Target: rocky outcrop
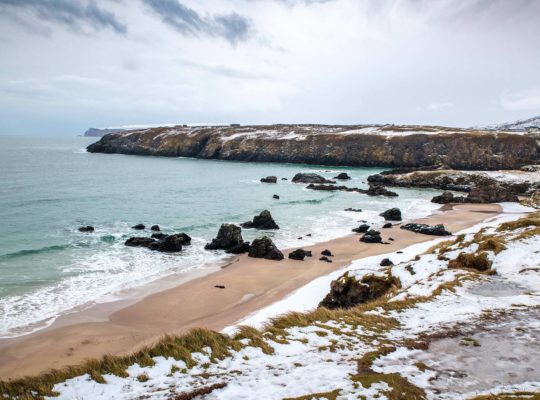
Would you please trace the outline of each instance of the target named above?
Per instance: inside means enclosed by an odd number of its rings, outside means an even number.
[[[351,275],[347,272],[336,280],[331,282],[330,291],[319,304],[319,307],[323,307],[331,309],[342,308],[349,308],[373,300],[377,299],[388,293],[392,288],[398,286],[399,281],[389,274],[367,274],[359,278]]]
[[[152,231],[160,231],[160,229],[159,225],[152,225],[150,229]]]
[[[489,185],[484,185],[473,188],[465,199],[466,202],[471,203],[486,203],[509,202],[518,202],[519,200],[517,196],[502,185],[497,183],[494,183]]]
[[[353,232],[360,233],[364,233],[368,231],[370,227],[370,225],[366,224],[361,224],[359,227],[355,228],[352,229]]]
[[[254,217],[252,221],[248,221],[240,225],[244,228],[252,228],[264,230],[272,230],[279,229],[279,227],[276,223],[272,217],[270,212],[267,210],[263,210],[260,214]]]
[[[430,226],[426,224],[409,223],[402,226],[401,225],[401,229],[408,230],[414,232],[428,235],[441,236],[447,236],[452,234],[445,229],[444,225],[440,224],[434,225],[435,226]]]
[[[394,192],[388,190],[380,184],[369,184],[369,189],[363,189],[355,187],[348,187],[343,185],[325,184],[315,184],[311,183],[306,188],[308,189],[322,191],[338,191],[355,192],[365,194],[372,196],[381,196],[395,197],[399,195]]]
[[[85,233],[94,232],[94,230],[95,230],[93,226],[89,226],[89,225],[87,226],[83,226],[78,228],[78,231],[81,232]]]
[[[344,180],[348,180],[352,178],[345,172],[341,172],[343,173],[340,173],[332,179]]]
[[[441,194],[442,195],[436,196],[434,196],[431,201],[432,203],[441,204],[457,203],[461,203],[465,202],[465,198],[462,196],[454,196],[453,192],[446,191]]]
[[[288,254],[288,258],[290,259],[303,261],[305,257],[312,257],[312,253],[311,251],[307,251],[303,249],[297,249]]]
[[[372,230],[368,230],[360,239],[361,242],[368,243],[382,243],[382,239],[379,231]]]
[[[268,176],[264,178],[262,178],[259,180],[263,183],[277,183],[277,177],[275,176]]]
[[[180,252],[185,245],[191,245],[191,237],[184,233],[177,233],[179,234],[164,235],[158,239],[151,237],[152,238],[144,237],[132,237],[126,240],[125,245],[132,247],[144,247],[152,250],[169,253],[176,252]]]
[[[335,184],[336,182],[337,181],[330,180],[323,177],[317,174],[313,173],[297,173],[292,179],[293,184],[294,183],[298,183],[321,184],[327,184],[325,183]]]
[[[454,169],[480,170],[517,169],[525,165],[538,164],[540,159],[539,147],[535,138],[529,135],[473,129],[463,129],[427,126],[361,125],[352,126],[296,125],[266,125],[268,126],[172,127],[162,127],[107,134],[97,142],[88,146],[88,152],[130,154],[248,161],[301,163],[305,164],[402,168],[413,168],[443,164]]]
[[[385,211],[379,214],[381,216],[386,220],[384,221],[401,221],[402,217],[401,212],[399,208],[392,208],[390,209]]]
[[[367,195],[374,196],[379,196],[396,197],[399,195],[398,194],[394,192],[389,190],[383,186],[379,184],[375,184],[369,183],[369,188],[366,192]]]
[[[254,240],[253,241],[249,249],[248,255],[249,257],[269,259],[278,261],[284,258],[283,254],[274,244],[270,238],[265,236]]]
[[[132,225],[132,229],[139,230],[143,230],[145,229],[145,225],[143,224],[137,224],[133,226]]]
[[[232,224],[222,224],[218,232],[217,237],[212,240],[212,242],[205,245],[205,250],[225,250],[228,252],[237,254],[238,253],[247,251],[247,247],[249,247],[249,243],[244,242],[241,233],[241,229],[239,226]]]

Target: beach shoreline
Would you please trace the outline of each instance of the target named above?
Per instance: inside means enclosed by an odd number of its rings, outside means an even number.
[[[241,320],[250,314],[282,299],[314,279],[345,267],[354,260],[370,256],[395,252],[410,245],[431,240],[436,237],[412,233],[395,226],[390,229],[382,229],[381,233],[385,242],[390,236],[395,240],[386,245],[360,243],[357,235],[348,235],[342,238],[303,247],[312,251],[314,256],[303,261],[298,261],[286,259],[280,262],[269,260],[249,258],[245,255],[233,257],[209,273],[151,294],[137,301],[122,304],[113,309],[111,305],[101,304],[102,310],[86,310],[60,318],[48,328],[20,337],[0,340],[0,379],[6,380],[39,373],[51,368],[58,368],[79,363],[88,358],[100,357],[106,354],[121,355],[129,353],[154,342],[165,334],[179,334],[195,327],[203,327],[219,331]],[[414,221],[432,225],[442,223],[453,233],[474,225],[500,213],[501,209],[497,204],[467,204],[441,208],[441,212]],[[332,264],[318,261],[320,252],[328,247],[334,255]],[[215,285],[224,285],[225,289],[214,288]]]

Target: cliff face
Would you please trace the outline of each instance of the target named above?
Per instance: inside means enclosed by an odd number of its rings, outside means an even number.
[[[536,139],[530,136],[468,129],[416,126],[367,126],[271,125],[266,126],[218,127],[164,127],[108,134],[87,148],[89,152],[130,154],[249,161],[285,162],[330,165],[388,167],[416,167],[443,164],[455,169],[516,169],[523,165],[539,163],[540,147]]]

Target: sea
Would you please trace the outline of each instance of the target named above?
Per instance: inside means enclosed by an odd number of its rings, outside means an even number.
[[[298,172],[314,172],[329,178],[346,171],[353,179],[343,182],[346,186],[367,188],[367,177],[382,170],[377,168],[353,168],[290,164],[244,162],[107,154],[90,154],[84,149],[97,138],[70,137],[0,136],[0,338],[20,336],[48,327],[60,316],[104,303],[118,300],[131,290],[144,287],[158,281],[179,282],[191,273],[201,273],[225,262],[228,256],[221,251],[206,251],[203,246],[214,237],[222,223],[243,223],[265,209],[269,210],[280,227],[277,231],[242,230],[245,241],[267,234],[281,248],[299,247],[348,235],[363,220],[376,224],[383,223],[379,213],[391,207],[399,207],[406,219],[427,216],[439,207],[429,202],[435,191],[396,188],[397,198],[373,197],[353,192],[327,192],[308,190],[305,184],[293,184],[290,179]],[[176,254],[165,254],[141,248],[126,247],[123,243],[131,236],[150,236],[149,226],[158,224],[164,233],[185,232],[193,238],[192,244]],[[278,184],[262,184],[259,179],[270,175],[278,176]],[[80,233],[77,228],[87,225],[95,226],[94,233]],[[135,231],[131,227],[140,223],[147,225],[146,231]],[[345,211],[346,208],[362,209],[362,212]],[[280,200],[273,199],[274,194],[280,195]]]

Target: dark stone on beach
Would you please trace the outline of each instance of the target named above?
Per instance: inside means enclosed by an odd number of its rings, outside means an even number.
[[[157,239],[159,240],[165,238],[167,235],[163,233],[153,233],[151,236],[151,238]]]
[[[145,229],[145,225],[143,224],[138,224],[134,226],[132,226],[132,229],[139,230],[143,230]]]
[[[303,237],[299,237],[296,239],[301,240],[303,239]]]
[[[276,194],[274,194],[273,197],[273,199],[280,199],[280,196]]]
[[[398,194],[389,190],[385,187],[379,184],[374,184],[370,183],[369,185],[369,189],[367,190],[366,194],[372,196],[379,196],[396,197],[399,195]]]
[[[429,235],[440,236],[448,236],[452,234],[445,229],[444,225],[440,224],[432,226],[425,224],[409,223],[402,226],[401,225],[401,229],[412,231],[418,233]]]
[[[364,233],[368,231],[370,227],[370,225],[366,224],[362,224],[358,227],[351,230],[354,232],[359,233]]]
[[[343,173],[340,173],[332,179],[347,180],[351,179],[351,177],[345,172],[341,172]]]
[[[326,256],[323,256],[319,258],[320,261],[324,261],[330,263],[334,262]]]
[[[321,255],[330,257],[333,256],[332,252],[328,249],[326,249],[322,251],[321,254]]]
[[[381,227],[384,229],[392,228],[393,224],[392,226],[392,223],[388,222],[386,223]]]
[[[313,173],[298,173],[293,177],[292,182],[295,183],[309,183],[320,184],[329,183],[333,184],[337,182],[330,180],[329,180],[317,174]]]
[[[394,241],[395,239],[391,237],[389,237],[388,240],[390,241]]]
[[[358,212],[362,212],[362,209],[348,208],[343,210],[345,211]]]
[[[452,203],[454,200],[454,196],[452,192],[446,191],[441,194],[442,195],[436,196],[434,196],[431,201],[432,203],[441,204],[445,204]]]
[[[399,254],[403,254],[403,251],[398,251],[395,253]]]
[[[288,180],[288,178],[281,178],[281,180]]]
[[[290,253],[289,253],[288,257],[289,259],[298,260],[302,261],[305,257],[311,257],[312,255],[311,251],[307,251],[303,249],[297,249]]]
[[[308,237],[311,237],[312,235],[313,234],[309,233],[305,235]]]
[[[224,289],[225,289],[225,286],[223,285],[214,285],[215,288]]]
[[[382,261],[381,259],[380,266],[390,266],[394,265],[392,261],[388,258],[384,258]]]
[[[154,239],[145,237],[132,237],[128,239],[127,239],[125,243],[126,246],[135,247],[147,247],[147,248],[151,245],[158,242]]]
[[[379,231],[372,230],[368,230],[360,239],[360,241],[366,243],[381,243],[382,239]]]
[[[495,184],[479,186],[473,188],[465,199],[466,203],[486,203],[509,202],[519,202],[517,195],[513,193],[505,187],[497,183],[493,183]]]
[[[241,254],[249,252],[250,244],[249,242],[243,242],[235,246],[234,246],[226,250],[227,253],[234,254]]]
[[[387,210],[382,213],[378,214],[381,216],[387,221],[401,221],[402,219],[401,212],[399,208],[392,208],[388,210]]]
[[[152,231],[160,231],[160,229],[159,225],[152,225],[150,229]]]
[[[259,215],[254,217],[252,221],[249,221],[241,224],[242,227],[247,228],[253,228],[265,230],[270,230],[279,229],[279,227],[273,219],[270,212],[267,210],[263,210]]]
[[[266,236],[253,240],[253,241],[249,249],[248,255],[249,257],[269,259],[272,260],[281,260],[284,258],[283,254],[274,244],[271,239]]]
[[[263,183],[277,183],[277,177],[275,176],[267,176],[266,178],[262,178],[259,180]]]
[[[83,227],[79,227],[78,230],[80,232],[88,233],[89,232],[94,232],[94,230],[95,230],[93,226],[81,226]]]
[[[216,250],[220,249],[227,250],[235,248],[240,245],[244,242],[241,233],[241,229],[239,226],[232,224],[222,224],[218,232],[217,237],[213,239],[211,243],[206,244],[205,249],[208,250]]]
[[[387,293],[390,289],[398,284],[397,279],[389,275],[383,276],[372,274],[368,274],[358,278],[349,275],[349,273],[346,273],[339,278],[331,282],[330,291],[323,300],[319,303],[319,307],[325,307],[330,309],[343,308],[349,308],[379,298]]]

